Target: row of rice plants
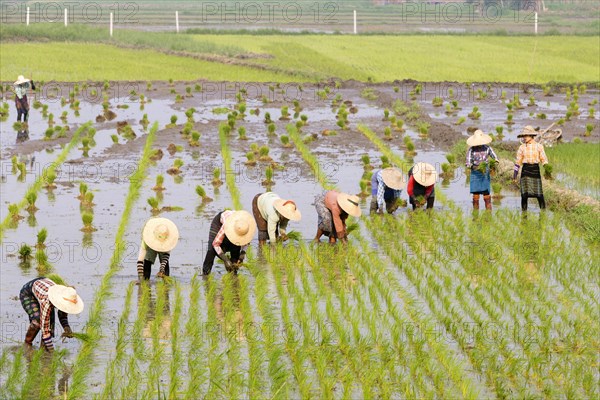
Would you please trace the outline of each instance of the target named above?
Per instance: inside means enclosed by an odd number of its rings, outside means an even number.
[[[129,315],[131,311],[131,303],[133,295],[134,284],[130,284],[127,289],[123,309],[117,327],[117,334],[114,352],[114,357],[110,362],[106,369],[106,378],[101,397],[105,399],[115,398],[119,396],[116,386],[120,383],[125,369],[125,360],[128,340],[131,336],[131,330],[129,324]]]
[[[224,162],[226,183],[231,195],[234,207],[237,211],[243,209],[240,198],[240,193],[235,183],[236,175],[232,163],[231,151],[227,142],[227,133],[225,128],[227,125],[223,124],[219,124],[219,136],[220,140],[222,157]]]
[[[209,398],[223,398],[227,397],[227,390],[226,385],[227,377],[226,373],[227,371],[225,359],[227,349],[222,349],[221,338],[223,331],[223,325],[219,320],[216,304],[218,300],[217,297],[222,295],[219,292],[218,282],[212,273],[205,282],[206,290],[207,325],[209,346],[208,353],[209,386],[206,395]]]
[[[284,332],[285,327],[291,327],[287,303],[287,298],[281,300],[282,318],[277,318],[276,310],[271,300],[269,288],[276,282],[271,265],[266,263],[264,257],[257,261],[252,251],[248,251],[246,265],[254,277],[254,294],[256,303],[262,323],[259,335],[263,338],[264,348],[268,365],[267,371],[270,379],[269,397],[276,399],[286,399],[290,397],[291,386],[294,379],[302,398],[310,397],[312,385],[305,368],[307,353],[299,351],[299,342],[294,335],[286,335],[284,344],[277,340],[279,334]],[[278,285],[276,291],[283,290]],[[287,351],[288,357],[284,355]]]
[[[179,342],[180,332],[180,323],[182,315],[183,298],[180,287],[177,283],[175,286],[175,304],[171,318],[171,325],[170,329],[171,341],[171,362],[169,368],[169,384],[168,388],[169,398],[178,398],[180,393],[181,393],[183,384],[181,375],[179,371],[182,369],[183,363],[183,356],[181,347]],[[169,290],[168,286],[165,290]]]
[[[69,398],[79,398],[85,396],[87,389],[86,378],[91,371],[94,347],[100,336],[100,329],[106,299],[110,293],[112,276],[120,269],[120,262],[126,248],[124,237],[134,203],[139,196],[143,181],[146,176],[146,171],[149,164],[152,147],[159,124],[155,123],[147,136],[144,149],[136,171],[131,175],[129,190],[125,203],[125,207],[115,237],[115,250],[111,258],[109,269],[103,277],[95,295],[95,299],[90,311],[88,321],[85,328],[86,333],[90,336],[91,340],[83,344],[74,365],[73,380],[68,392]]]
[[[166,390],[163,389],[162,377],[168,366],[163,360],[171,358],[171,362],[177,361],[165,353],[166,340],[163,340],[163,336],[168,334],[163,328],[163,323],[166,317],[170,318],[166,309],[168,306],[165,302],[168,290],[166,282],[157,282],[156,287],[156,296],[155,309],[149,311],[149,315],[145,316],[147,323],[150,315],[154,316],[150,323],[150,351],[147,370],[142,372],[142,375],[146,377],[145,391],[141,395],[142,398],[161,398],[165,397]],[[151,288],[144,288],[143,289],[148,290]]]
[[[226,388],[227,396],[232,399],[244,397],[248,383],[246,379],[247,372],[242,368],[246,367],[246,360],[253,356],[243,350],[244,332],[239,305],[239,282],[237,276],[233,274],[227,274],[222,278],[223,288],[223,301],[222,305],[223,315],[223,331],[226,337],[227,343],[227,357],[229,366],[229,370]]]
[[[18,211],[30,203],[29,199],[35,196],[36,198],[38,193],[46,182],[47,177],[56,177],[56,170],[66,159],[73,148],[79,144],[81,134],[90,128],[91,121],[80,126],[75,132],[70,142],[61,152],[51,165],[40,174],[27,190],[27,191],[23,199],[18,203],[9,205],[9,213],[5,218],[0,225],[0,241],[3,238],[5,230],[10,227],[11,223],[14,219],[18,219]]]
[[[201,332],[207,333],[202,326],[207,326],[201,319],[202,314],[200,306],[201,299],[200,280],[197,275],[194,275],[191,282],[188,315],[188,319],[185,328],[186,335],[189,339],[187,363],[188,371],[188,375],[187,386],[183,398],[188,399],[196,399],[200,397],[204,386],[208,379],[206,365],[206,354],[205,349],[206,341]]]

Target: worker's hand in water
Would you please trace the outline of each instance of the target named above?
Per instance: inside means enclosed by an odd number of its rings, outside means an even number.
[[[156,278],[163,278],[165,277],[165,273],[163,271],[159,271],[156,276],[158,277]]]
[[[225,256],[223,260],[227,272],[230,272],[234,270],[233,264],[229,258]]]
[[[64,332],[62,333],[61,337],[66,338],[71,338],[73,337],[73,333],[70,327],[68,326],[64,328]]]

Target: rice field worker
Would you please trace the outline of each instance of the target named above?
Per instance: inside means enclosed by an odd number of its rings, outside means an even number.
[[[80,314],[84,307],[84,303],[74,288],[55,283],[52,279],[45,277],[39,277],[28,282],[21,288],[19,296],[21,304],[28,315],[30,324],[26,333],[25,340],[25,344],[31,346],[40,329],[42,331],[41,344],[46,350],[50,352],[54,350],[53,339],[54,335],[55,315],[54,310],[57,309],[58,319],[64,331],[61,337],[73,337],[73,333],[69,325],[68,318],[68,314]]]
[[[391,214],[399,207],[401,192],[406,186],[406,180],[400,170],[391,167],[380,170],[374,172],[371,179],[372,191],[372,197],[370,207],[370,212],[381,214],[384,212],[384,205],[388,213]]]
[[[28,120],[28,115],[30,107],[29,102],[27,96],[27,92],[30,88],[35,91],[35,86],[33,81],[24,77],[23,75],[19,75],[17,81],[14,82],[15,102],[17,113],[17,121],[20,122],[22,117],[25,124]]]
[[[227,272],[232,272],[236,273],[245,258],[246,253],[245,249],[252,239],[257,228],[256,223],[251,214],[244,210],[236,211],[226,210],[217,214],[214,218],[211,224],[209,235],[207,252],[203,264],[203,275],[207,275],[211,272],[214,262],[215,257],[220,258],[224,263]]]
[[[268,239],[271,244],[281,241],[287,240],[286,229],[289,221],[300,221],[302,215],[297,209],[295,202],[291,200],[283,200],[276,193],[270,192],[258,194],[253,198],[252,205],[252,210],[258,230],[258,235],[259,245],[264,245]]]
[[[466,167],[470,169],[471,173],[470,178],[470,192],[472,195],[473,207],[475,210],[479,209],[480,197],[483,195],[486,210],[492,210],[492,205],[490,192],[491,186],[490,170],[489,165],[484,173],[479,168],[483,163],[487,163],[490,157],[498,162],[498,158],[492,148],[488,144],[492,142],[492,137],[477,129],[472,136],[467,139],[467,144],[469,147],[466,157]]]
[[[343,193],[333,190],[331,190],[315,197],[315,206],[318,217],[318,223],[317,232],[313,242],[319,242],[321,235],[329,236],[329,243],[335,243],[338,239],[347,244],[347,239],[348,233],[346,227],[346,221],[349,215],[356,217],[360,217],[361,213],[358,196]]]
[[[409,201],[414,211],[417,208],[422,207],[425,203],[427,209],[432,209],[435,201],[435,182],[436,184],[438,174],[433,165],[422,162],[417,163],[409,170],[408,175],[407,192],[409,196]]]
[[[543,193],[542,183],[539,164],[547,165],[548,161],[543,146],[534,140],[538,133],[530,126],[526,126],[518,137],[524,139],[518,150],[514,167],[513,182],[517,183],[517,176],[521,168],[520,188],[521,192],[521,206],[523,211],[527,211],[528,201],[528,197],[534,197],[538,199],[540,209],[545,209],[545,201]]]
[[[144,226],[142,233],[142,240],[137,262],[137,270],[139,282],[150,279],[152,265],[158,256],[160,265],[157,277],[163,278],[170,275],[170,267],[169,263],[170,255],[170,251],[174,249],[178,243],[179,235],[177,226],[170,220],[166,218],[159,217],[149,219]]]

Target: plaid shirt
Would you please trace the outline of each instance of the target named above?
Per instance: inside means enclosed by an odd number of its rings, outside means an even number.
[[[47,349],[49,350],[53,349],[53,329],[51,321],[54,310],[54,307],[48,298],[48,289],[55,284],[52,280],[45,278],[36,280],[33,284],[32,291],[40,306],[40,322],[42,333],[42,340]],[[59,310],[58,312],[59,320],[64,329],[68,324],[67,314]]]
[[[498,157],[490,146],[486,145],[481,145],[479,146],[474,146],[469,148],[467,152],[466,161],[466,167],[471,168],[478,167],[482,163],[487,161],[490,156],[497,161]]]
[[[226,236],[225,234],[224,223],[227,218],[231,216],[235,212],[230,210],[226,210],[221,213],[221,219],[220,217],[221,226],[216,236],[212,243],[214,249],[218,255],[222,255],[224,253],[221,246]],[[247,246],[241,246],[242,252]]]
[[[374,173],[371,181],[372,187],[372,195],[376,196],[377,203],[378,205],[378,209],[382,210],[384,206],[386,200],[390,201],[401,197],[402,190],[395,190],[388,187],[384,183],[381,170]]]
[[[532,141],[531,143],[525,144],[521,144],[517,152],[515,164],[516,166],[520,166],[523,164],[537,164],[541,163],[545,165],[549,162],[545,153],[543,145]]]

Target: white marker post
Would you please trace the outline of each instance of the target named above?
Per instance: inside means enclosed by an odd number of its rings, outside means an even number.
[[[110,25],[109,23],[110,29],[109,27],[110,37],[114,36],[113,35],[113,14],[111,11],[110,16]]]
[[[535,12],[534,17],[534,32],[537,36],[538,32],[538,14],[539,13]]]
[[[30,7],[27,7],[26,12],[26,25],[29,26],[30,18]]]
[[[357,13],[355,9],[353,12],[353,30],[354,34],[357,34]]]
[[[176,32],[179,33],[179,22],[178,11],[175,12],[176,28]]]
[[[66,28],[68,25],[68,12],[66,7],[64,10],[64,24]]]

